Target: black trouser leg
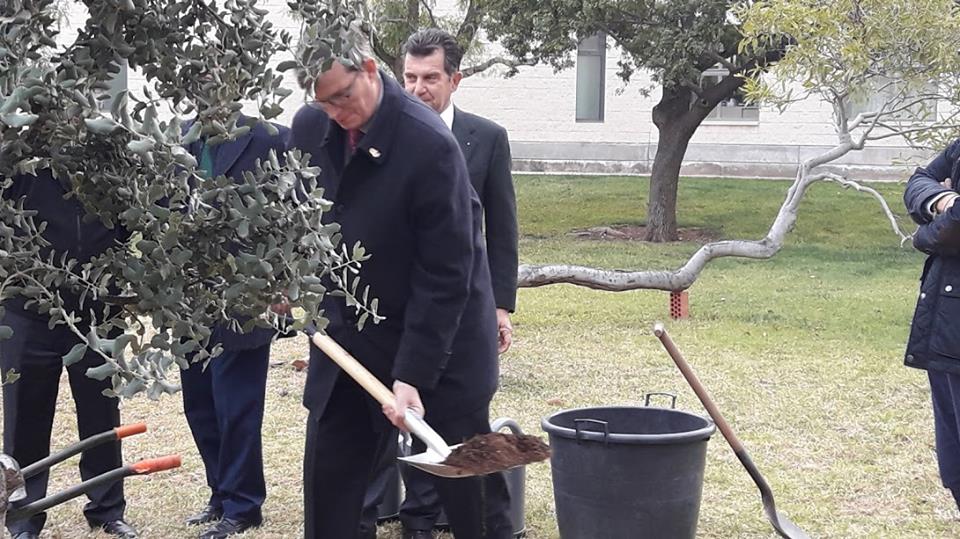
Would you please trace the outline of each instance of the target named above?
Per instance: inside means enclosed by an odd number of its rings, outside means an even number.
[[[935,426],[935,437],[938,466],[943,485],[956,495],[960,489],[960,420],[960,376],[943,372],[927,371],[931,389]]]
[[[365,493],[360,526],[360,535],[374,533],[379,515],[377,511],[387,495],[387,490],[398,471],[397,460],[397,444],[388,444],[380,458],[377,462],[372,473],[372,478]]]
[[[223,497],[223,509],[225,517],[238,518],[258,523],[262,518],[261,508],[266,496],[266,489],[263,469],[262,436],[266,379],[269,363],[269,344],[257,348],[224,353],[222,357],[212,360],[213,392],[217,411],[218,429],[221,437],[219,451],[219,480],[218,489]]]
[[[439,519],[442,507],[431,475],[411,466],[405,465],[401,467],[405,488],[405,496],[400,511],[400,519],[404,527],[411,530],[432,530]]]
[[[78,431],[81,439],[115,428],[120,424],[119,399],[105,397],[102,392],[112,386],[110,379],[99,381],[86,376],[87,369],[101,365],[105,362],[99,355],[88,351],[82,360],[67,369],[73,397],[76,406]],[[106,522],[123,518],[125,505],[122,479],[115,482],[91,490],[86,494],[90,501],[84,507],[84,515],[91,526],[97,527]],[[122,466],[121,441],[115,441],[102,444],[83,452],[79,464],[81,479],[86,480]]]
[[[49,329],[38,321],[7,314],[2,322],[14,329],[11,339],[0,341],[0,369],[4,372],[13,368],[21,376],[14,384],[3,385],[4,423],[4,452],[16,459],[22,468],[50,455],[50,441],[62,365],[53,351],[46,351],[36,346],[46,341],[37,339],[49,338]],[[26,483],[26,498],[12,505],[18,507],[33,502],[46,496],[49,474],[46,470],[28,479]],[[16,522],[8,522],[7,527],[12,536],[22,532],[39,533],[46,521],[46,513],[39,513],[27,519]]]
[[[446,512],[454,536],[458,539],[507,539],[513,537],[512,526],[508,514],[510,499],[503,473],[495,473],[479,477],[452,479],[431,476],[441,504]],[[488,407],[484,407],[466,415],[434,421],[427,417],[428,423],[450,444],[460,443],[474,435],[490,432]],[[413,452],[420,452],[426,449],[421,441],[414,439]]]
[[[206,369],[201,361],[200,363],[191,363],[189,369],[181,370],[181,379],[183,406],[185,416],[204,466],[206,480],[211,493],[208,503],[218,510],[222,510],[222,499],[218,489],[219,475],[220,436],[213,391],[211,364],[207,363]],[[211,362],[220,359],[215,357]]]
[[[223,510],[225,516],[258,522],[262,519],[261,508],[266,496],[263,462],[261,433],[264,410],[265,389],[269,358],[269,344],[257,348],[241,350],[227,350],[211,360],[206,369],[202,369],[202,364],[194,364],[185,371],[181,371],[183,389],[184,411],[205,467],[207,482],[211,490],[210,505]]]
[[[0,341],[0,370],[16,369],[21,376],[16,383],[4,387],[4,452],[14,457],[24,467],[49,455],[51,433],[62,366],[62,358],[79,340],[63,326],[50,330],[44,320],[8,313],[2,322],[15,330],[12,339]],[[83,359],[68,369],[72,393],[76,404],[78,429],[81,438],[111,429],[119,424],[118,400],[103,396],[102,390],[109,387],[110,381],[96,381],[85,376],[86,369],[103,364],[103,359],[89,351]],[[94,525],[122,517],[124,509],[122,483],[118,482],[92,491],[87,495],[91,502],[83,509],[88,521]],[[109,443],[83,453],[80,460],[81,478],[87,479],[121,465],[119,443]],[[14,505],[19,506],[42,498],[47,494],[48,472],[44,471],[26,481],[27,499]],[[11,533],[30,532],[38,533],[45,523],[46,514],[39,514],[22,521],[7,524]]]
[[[356,383],[345,375],[340,375],[324,411],[317,417],[312,414],[308,420],[304,461],[304,513],[306,539],[349,539],[357,536],[365,492],[376,461],[390,443],[396,444],[397,435],[396,430],[381,423],[375,425],[367,402],[370,398]]]

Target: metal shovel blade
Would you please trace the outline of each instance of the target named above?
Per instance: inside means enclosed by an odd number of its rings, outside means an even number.
[[[450,478],[457,478],[470,477],[477,474],[459,467],[443,464],[445,458],[434,452],[428,449],[424,452],[404,457],[398,457],[399,460],[428,473],[441,477]],[[450,447],[451,450],[456,448],[463,444],[458,444]]]
[[[413,410],[408,409],[405,413],[405,423],[411,432],[413,434],[423,441],[427,448],[425,452],[405,457],[399,457],[398,459],[430,474],[447,478],[458,478],[476,476],[476,473],[460,467],[452,466],[443,463],[453,450],[461,445],[448,446],[444,440]]]
[[[767,512],[768,519],[771,523],[776,531],[783,537],[790,539],[809,539],[809,536],[780,512],[774,509],[775,516]]]

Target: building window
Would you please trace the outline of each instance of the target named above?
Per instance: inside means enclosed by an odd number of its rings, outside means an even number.
[[[722,101],[706,116],[705,121],[755,122],[759,122],[759,107],[754,104],[747,103],[742,87],[737,89],[734,95]],[[702,88],[707,89],[717,84],[730,73],[722,67],[714,67],[703,72],[700,79]]]
[[[605,70],[606,48],[606,34],[598,33],[581,41],[578,46],[576,70],[576,122],[603,122],[604,116]]]

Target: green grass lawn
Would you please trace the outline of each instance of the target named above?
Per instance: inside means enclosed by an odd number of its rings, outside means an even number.
[[[706,414],[650,331],[654,321],[663,320],[774,490],[778,507],[813,537],[948,537],[960,535],[957,510],[937,479],[928,388],[924,373],[901,366],[922,257],[899,244],[873,198],[829,184],[814,185],[802,205],[799,221],[780,254],[768,261],[725,259],[710,263],[690,291],[690,319],[668,321],[668,294],[659,291],[601,292],[564,285],[520,290],[513,350],[502,357],[502,388],[493,405],[493,415],[514,417],[528,432],[539,433],[541,417],[571,407],[621,404],[640,405],[646,392],[666,391],[678,394],[678,409]],[[694,244],[649,245],[638,242],[583,240],[567,235],[570,230],[610,224],[643,224],[648,183],[642,178],[604,177],[517,176],[522,258],[523,263],[569,263],[622,269],[675,269],[698,247]],[[171,452],[183,453],[185,464],[180,471],[127,480],[128,516],[149,538],[186,537],[195,532],[180,524],[183,517],[203,504],[206,495],[202,469],[176,398],[154,402],[138,399],[124,403],[125,421],[149,421],[153,432],[124,444],[129,460]],[[299,403],[305,376],[284,363],[302,355],[306,344],[300,339],[277,343],[270,375],[264,433],[269,495],[265,508],[266,526],[247,537],[298,537],[302,520],[300,475],[305,413]],[[788,181],[684,179],[680,184],[680,227],[708,227],[724,238],[762,238],[780,206]],[[762,512],[758,491],[718,432],[709,444],[699,531],[700,537],[775,537]],[[549,464],[528,466],[527,523],[532,538],[557,538]],[[48,523],[49,537],[83,537],[80,500],[53,509]],[[54,444],[62,447],[76,437],[66,383],[60,397]],[[902,184],[876,184],[893,208],[900,212]],[[78,480],[73,462],[56,468],[54,486],[62,486]],[[395,525],[383,527],[381,538],[399,538]]]

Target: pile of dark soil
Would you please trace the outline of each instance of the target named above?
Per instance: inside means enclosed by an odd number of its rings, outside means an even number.
[[[487,474],[508,469],[513,467],[541,461],[548,459],[550,455],[550,447],[537,436],[521,434],[489,433],[472,437],[454,450],[443,463],[444,464],[460,468],[477,475]]]

